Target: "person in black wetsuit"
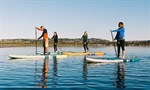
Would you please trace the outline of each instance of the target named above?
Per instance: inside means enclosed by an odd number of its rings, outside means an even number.
[[[54,38],[54,52],[58,51],[57,50],[58,37],[57,32],[54,32],[54,34],[52,38],[53,40]]]

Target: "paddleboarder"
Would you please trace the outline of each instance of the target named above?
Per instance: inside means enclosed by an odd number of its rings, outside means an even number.
[[[48,45],[49,47],[48,40],[48,34],[47,29],[44,28],[44,26],[39,27],[41,28],[36,27],[37,30],[42,31],[43,31],[42,35],[38,38],[38,40],[43,37],[43,42],[44,52],[44,56],[47,52],[48,54]]]
[[[83,48],[84,46],[85,53],[89,50],[88,45],[88,34],[85,30],[83,37],[82,35],[83,43]]]
[[[52,38],[54,41],[54,52],[58,51],[57,50],[58,37],[57,32],[54,32],[54,34]]]
[[[117,56],[119,59],[120,55],[120,46],[122,49],[122,59],[124,59],[125,55],[125,41],[124,36],[125,30],[123,22],[119,22],[118,26],[119,28],[115,30],[110,30],[113,32],[117,32],[116,36],[114,40],[117,40]]]

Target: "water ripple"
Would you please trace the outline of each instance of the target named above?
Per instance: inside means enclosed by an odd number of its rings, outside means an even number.
[[[140,48],[140,50],[135,52],[139,48],[130,48],[130,47],[126,49],[128,50],[127,55],[136,55],[141,58],[140,62],[118,63],[105,64],[103,63],[90,64],[86,63],[86,62],[82,56],[76,57],[69,57],[65,59],[59,59],[53,58],[55,59],[34,60],[16,60],[10,61],[7,56],[8,56],[9,52],[10,49],[13,50],[13,48],[7,49],[8,51],[2,56],[2,60],[0,60],[0,88],[64,88],[66,89],[73,88],[88,89],[92,90],[99,89],[105,90],[126,89],[134,89],[139,90],[143,89],[148,90],[150,81],[149,80],[150,76],[149,71],[150,73],[150,69],[149,64],[150,66],[149,58],[150,60],[149,54],[146,54],[149,52],[148,48]],[[113,50],[110,48],[101,48],[104,50],[109,51]],[[26,48],[27,51],[24,53],[27,53],[30,48]],[[14,50],[18,50],[16,47]],[[79,50],[82,48],[76,48]]]

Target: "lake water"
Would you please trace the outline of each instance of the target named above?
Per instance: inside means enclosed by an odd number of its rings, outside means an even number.
[[[150,88],[150,47],[126,47],[126,56],[130,57],[134,56],[138,56],[141,60],[138,62],[116,63],[105,64],[103,63],[99,63],[91,64],[93,63],[88,63],[84,60],[84,56],[70,56],[66,58],[62,59],[56,59],[34,60],[9,60],[8,55],[11,54],[34,54],[35,52],[35,48],[33,47],[13,47],[11,48],[0,48],[0,88],[59,88],[70,89],[68,88],[88,89],[92,90],[96,89],[109,90],[124,89],[129,90],[127,89],[134,90],[149,90]],[[102,48],[95,47],[91,47],[90,50],[93,51],[102,51],[106,53],[106,56],[114,56],[114,52],[113,47],[100,47]],[[64,51],[81,51],[84,49],[81,47],[62,47],[60,48]],[[42,51],[42,47],[38,47],[38,51]],[[50,48],[51,52],[54,49]]]

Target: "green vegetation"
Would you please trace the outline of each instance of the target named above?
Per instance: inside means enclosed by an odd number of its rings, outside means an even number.
[[[34,39],[3,39],[1,40],[0,41],[0,47],[22,47],[35,46],[36,40]],[[59,46],[82,46],[82,39],[76,38],[76,39],[60,38],[59,41]],[[93,38],[89,39],[89,46],[112,46],[113,44],[113,42],[108,40],[102,39]],[[150,40],[146,40],[144,41],[126,41],[126,46],[150,46]],[[38,46],[42,46],[42,40],[38,40],[37,42]],[[53,40],[51,38],[49,41],[50,46],[54,45],[53,44]]]

